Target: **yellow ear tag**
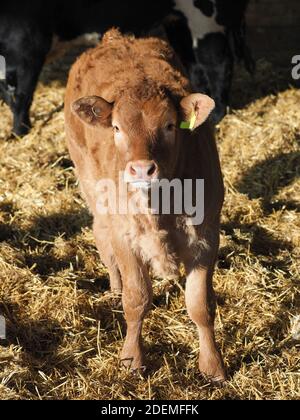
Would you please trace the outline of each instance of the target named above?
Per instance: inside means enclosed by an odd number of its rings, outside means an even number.
[[[195,112],[194,111],[191,117],[190,122],[189,129],[192,130],[194,129],[196,122],[197,116]]]
[[[189,121],[185,121],[181,123],[180,128],[182,129],[186,129],[193,130],[195,126],[196,122],[197,116],[195,112],[193,112]]]

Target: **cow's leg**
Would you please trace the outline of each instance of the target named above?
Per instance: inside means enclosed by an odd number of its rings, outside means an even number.
[[[17,66],[15,71],[16,75],[14,79],[16,84],[15,86],[8,85],[13,91],[12,98],[10,102],[10,106],[14,116],[13,127],[13,131],[16,135],[21,136],[26,135],[29,131],[31,127],[29,113],[39,76],[43,66],[45,56],[38,55],[36,56],[32,55],[30,65],[22,63]]]
[[[44,28],[43,23],[35,23],[27,18],[24,18],[21,23],[14,20],[10,21],[9,17],[1,16],[0,28],[1,54],[6,58],[6,80],[1,83],[0,90],[5,101],[11,109],[14,118],[13,127],[13,132],[19,136],[27,134],[31,126],[30,122],[29,113],[38,79],[44,63],[47,54],[51,46],[52,35],[50,30]]]
[[[227,35],[220,33],[206,35],[204,39],[198,40],[197,47],[194,51],[196,59],[196,63],[190,66],[190,75],[194,88],[198,91],[204,92],[210,96],[215,100],[216,107],[211,116],[212,123],[218,124],[226,114],[227,107],[229,106],[232,81],[234,60],[227,37]]]
[[[102,261],[107,268],[109,273],[111,290],[114,292],[118,293],[122,291],[122,285],[121,278],[119,270],[113,249],[109,240],[108,229],[102,227],[100,223],[95,219],[94,226],[94,233],[96,244],[98,250]]]
[[[124,345],[121,354],[121,360],[123,365],[133,370],[144,369],[144,355],[142,341],[142,327],[144,319],[151,307],[152,301],[152,287],[147,267],[129,250],[123,250],[121,260],[118,259],[118,264],[120,268],[122,278],[123,290],[122,300],[125,317],[127,324],[127,332]]]
[[[36,85],[35,83],[30,85],[26,79],[31,78],[31,74],[26,74],[24,79],[17,75],[21,72],[23,74],[22,65],[16,64],[11,66],[7,72],[5,82],[2,82],[0,88],[1,96],[5,102],[10,108],[13,114],[13,133],[19,136],[27,134],[31,126],[30,122],[29,113],[34,90]]]
[[[221,382],[225,380],[225,373],[221,356],[216,346],[214,332],[215,302],[215,298],[212,283],[212,269],[198,268],[191,271],[187,277],[186,292],[186,303],[189,316],[194,322],[198,328],[200,344],[199,368],[201,372],[205,377],[214,382]]]

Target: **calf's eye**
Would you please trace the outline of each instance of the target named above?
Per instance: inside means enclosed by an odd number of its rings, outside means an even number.
[[[166,131],[170,132],[174,131],[176,127],[175,124],[171,123],[166,126]]]
[[[115,133],[119,133],[120,131],[119,127],[117,126],[113,126],[114,131]]]

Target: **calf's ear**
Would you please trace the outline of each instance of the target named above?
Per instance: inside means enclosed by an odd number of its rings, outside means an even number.
[[[203,94],[198,93],[196,94],[192,94],[182,99],[180,103],[183,111],[184,117],[190,124],[190,129],[192,130],[198,127],[206,121],[210,114],[215,108],[215,103],[213,99],[208,96]]]
[[[112,122],[112,115],[113,105],[102,98],[97,96],[88,96],[79,99],[71,104],[72,111],[81,121],[90,126],[99,127],[103,127],[107,128],[111,126]]]

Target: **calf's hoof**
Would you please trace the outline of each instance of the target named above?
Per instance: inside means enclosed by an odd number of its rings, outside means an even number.
[[[200,354],[199,361],[199,368],[200,372],[207,381],[215,385],[220,385],[225,382],[227,378],[223,362],[220,354],[216,352],[208,355]]]
[[[120,357],[121,365],[129,370],[134,373],[141,373],[141,374],[145,372],[146,368],[144,361],[144,356],[143,351],[139,348],[133,348],[128,347],[125,345],[121,353]]]

